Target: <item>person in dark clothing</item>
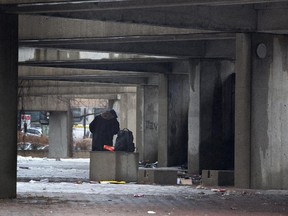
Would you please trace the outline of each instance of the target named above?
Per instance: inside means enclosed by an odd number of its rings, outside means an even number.
[[[118,133],[119,129],[120,131],[119,123],[117,120],[117,116],[116,112],[112,109],[101,114],[102,115],[97,115],[94,119],[89,125],[90,132],[93,134],[92,139],[92,151],[104,151],[103,147],[104,145],[113,146],[113,136]]]

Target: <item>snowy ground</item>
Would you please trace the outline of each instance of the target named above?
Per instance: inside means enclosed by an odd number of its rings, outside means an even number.
[[[84,181],[89,181],[89,159],[60,159],[60,160],[44,158],[38,158],[26,157],[18,156],[17,165],[17,176],[19,181],[41,180],[45,181],[49,178],[49,181],[75,181],[79,180]]]
[[[19,155],[17,168],[18,172],[17,195],[17,199],[0,200],[0,216],[38,216],[42,215],[67,216],[88,216],[92,215],[105,216],[109,215],[126,216],[162,215],[167,216],[241,216],[288,216],[288,191],[284,190],[268,191],[244,190],[233,188],[222,188],[226,192],[216,192],[212,188],[198,187],[191,185],[187,186],[179,185],[170,186],[152,185],[142,185],[134,183],[120,184],[100,184],[96,182],[89,182],[89,159],[63,159],[57,160],[44,158],[20,157]]]
[[[18,156],[17,167],[17,173],[18,181],[17,188],[18,192],[23,193],[41,192],[62,193],[107,194],[112,193],[125,195],[139,193],[145,195],[171,195],[179,194],[184,195],[196,193],[200,193],[211,194],[215,193],[211,188],[199,187],[188,185],[190,186],[180,185],[169,186],[153,185],[142,185],[134,183],[128,183],[123,185],[119,184],[113,184],[107,185],[89,181],[89,158],[81,159],[61,159],[35,158]],[[254,190],[255,193],[268,194],[279,194],[288,196],[288,190],[268,190],[256,191]],[[229,188],[226,190],[230,193],[237,193],[233,188]]]

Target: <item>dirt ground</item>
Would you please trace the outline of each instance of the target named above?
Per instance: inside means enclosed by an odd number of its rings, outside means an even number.
[[[0,216],[38,216],[42,215],[71,216],[97,215],[137,216],[148,215],[183,216],[187,215],[192,216],[229,216],[233,215],[274,216],[284,216],[288,215],[288,193],[267,193],[256,191],[248,191],[225,189],[225,192],[211,192],[210,188],[196,190],[196,192],[191,192],[184,193],[180,191],[181,187],[179,185],[179,193],[173,188],[173,194],[171,188],[165,186],[161,187],[161,191],[164,195],[157,193],[151,195],[135,194],[135,191],[130,194],[126,192],[122,195],[118,193],[113,193],[114,188],[107,188],[110,192],[105,194],[96,192],[88,194],[70,193],[58,193],[46,191],[42,193],[19,193],[17,199],[6,200],[0,200]],[[122,186],[121,190],[129,190],[129,185],[126,189]],[[141,191],[141,185],[137,190]]]

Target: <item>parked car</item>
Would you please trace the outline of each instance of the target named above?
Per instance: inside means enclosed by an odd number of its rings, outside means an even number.
[[[39,128],[28,128],[26,134],[26,135],[37,136],[42,136],[42,130]]]

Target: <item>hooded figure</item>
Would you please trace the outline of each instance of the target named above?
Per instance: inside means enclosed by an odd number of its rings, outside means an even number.
[[[112,109],[101,114],[102,115],[97,115],[94,119],[89,125],[90,132],[93,134],[92,143],[92,151],[104,151],[103,146],[106,145],[113,146],[113,136],[118,133],[119,129],[119,123],[117,120],[117,116],[116,112]]]

